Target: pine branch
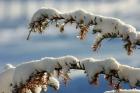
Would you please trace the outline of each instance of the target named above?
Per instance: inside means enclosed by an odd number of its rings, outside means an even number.
[[[98,33],[100,33],[103,37],[98,42],[94,42],[96,43],[93,45],[94,52],[95,51],[101,46],[101,42],[105,39],[109,38],[113,39],[117,38],[121,38],[124,43],[128,43],[123,45],[125,46],[124,47],[127,52],[128,55],[132,54],[133,50],[137,48],[136,47],[140,45],[140,33],[135,31],[137,30],[132,26],[128,24],[125,23],[119,19],[115,18],[102,16],[89,13],[82,10],[79,10],[67,13],[62,13],[54,9],[47,9],[43,8],[41,9],[40,9],[36,12],[35,12],[29,25],[29,33],[27,39],[28,41],[31,34],[31,32],[36,32],[41,33],[45,31],[45,28],[49,27],[50,25],[54,25],[54,23],[56,27],[60,29],[60,32],[64,32],[64,28],[66,24],[72,24],[74,23],[76,27],[75,26],[76,30],[78,28],[80,32],[79,33],[79,39],[83,40],[84,39],[86,38],[86,34],[89,32],[89,28],[92,27],[93,27],[93,34]],[[122,29],[123,27],[123,31]],[[96,41],[98,40],[94,40]]]
[[[7,65],[5,71],[0,73],[0,81],[2,85],[0,85],[0,92],[5,93],[28,93],[28,92],[32,93],[36,93],[36,91],[43,91],[41,90],[47,91],[47,87],[49,86],[55,89],[56,90],[58,90],[60,86],[59,87],[59,82],[56,78],[56,76],[61,77],[64,79],[64,84],[66,84],[69,79],[70,79],[68,74],[68,72],[69,74],[71,69],[80,70],[84,70],[87,75],[89,83],[97,85],[100,82],[98,81],[100,74],[105,74],[105,78],[114,89],[114,90],[119,91],[120,91],[121,85],[122,83],[126,83],[126,82],[133,88],[135,88],[137,85],[139,88],[140,84],[140,68],[136,68],[125,65],[120,64],[116,59],[112,58],[108,58],[103,60],[99,60],[91,58],[86,58],[79,61],[76,57],[72,56],[63,56],[65,57],[61,57],[55,58],[49,57],[43,58],[40,60],[33,61],[21,64],[20,64],[15,67],[11,65]],[[8,78],[9,79],[5,80],[7,76]],[[11,90],[12,88],[12,92]]]
[[[30,36],[31,32],[37,32],[42,33],[46,27],[47,27],[52,24],[49,23],[56,23],[56,28],[57,26],[60,30],[60,32],[63,32],[64,31],[64,27],[66,24],[70,24],[75,23],[76,25],[76,29],[79,28],[80,30],[79,37],[81,40],[85,39],[86,35],[86,34],[88,31],[89,26],[93,26],[91,25],[94,24],[92,17],[91,18],[89,22],[85,23],[85,19],[82,18],[85,18],[85,15],[83,15],[83,13],[86,14],[83,11],[79,10],[80,11],[73,12],[69,14],[66,13],[65,15],[65,13],[63,14],[53,9],[41,9],[37,11],[32,18],[31,23],[30,22],[29,27],[30,31],[28,36],[27,39],[28,40]],[[44,27],[44,24],[43,23],[47,23]],[[80,15],[80,20],[79,18]],[[50,13],[52,14],[49,14]],[[48,16],[49,15],[51,16]],[[60,24],[61,23],[63,24]]]
[[[136,68],[125,65],[120,64],[116,59],[112,58],[107,59],[103,60],[99,60],[91,58],[87,58],[82,60],[81,61],[82,69],[85,70],[86,73],[88,77],[88,79],[91,85],[92,84],[97,84],[99,76],[99,74],[103,74],[105,75],[105,79],[109,82],[109,86],[110,85],[117,91],[119,91],[121,87],[121,83],[125,83],[127,82],[130,86],[131,88],[140,87],[140,68]]]

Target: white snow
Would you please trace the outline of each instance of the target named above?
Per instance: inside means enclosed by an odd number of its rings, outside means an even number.
[[[32,23],[39,20],[39,19],[44,18],[42,15],[48,16],[48,19],[50,19],[57,16],[60,17],[60,16],[64,18],[66,20],[73,18],[77,23],[80,23],[81,19],[83,22],[82,24],[88,25],[92,20],[93,22],[92,26],[93,25],[95,25],[94,28],[94,30],[101,30],[102,35],[103,34],[110,33],[114,33],[118,34],[119,32],[119,35],[123,35],[123,39],[124,39],[128,36],[127,35],[129,36],[131,41],[133,42],[136,41],[137,37],[137,33],[135,27],[134,27],[131,25],[125,23],[119,19],[111,17],[107,17],[98,15],[91,13],[89,13],[83,10],[77,10],[72,12],[66,13],[62,13],[54,9],[53,9],[42,8],[40,9],[36,12],[34,14],[32,18],[31,23]],[[95,24],[96,23],[98,24]]]
[[[78,10],[71,12],[65,12],[65,13],[58,11],[54,9],[46,8],[42,8],[35,12],[30,23],[34,23],[35,26],[31,27],[32,32],[34,30],[40,32],[41,32],[45,29],[43,23],[44,22],[50,20],[54,18],[55,21],[54,22],[57,20],[56,24],[54,25],[58,24],[59,25],[64,24],[63,27],[65,24],[66,23],[74,23],[76,24],[76,28],[80,28],[81,30],[80,25],[81,25],[89,27],[93,26],[93,31],[101,33],[100,38],[96,37],[99,38],[94,41],[98,42],[102,37],[103,36],[108,34],[112,35],[116,35],[116,38],[121,38],[126,42],[130,41],[130,43],[133,44],[129,47],[134,49],[134,48],[137,44],[138,46],[137,41],[140,41],[138,34],[135,27],[129,24],[128,24],[117,18],[103,16],[92,13],[89,13],[83,10]],[[41,15],[49,16],[45,19],[45,17]],[[40,21],[40,19],[44,19],[43,21]],[[60,24],[59,23],[58,21],[61,21]],[[127,39],[128,41],[125,40]],[[55,24],[51,24],[53,25]],[[38,21],[40,22],[37,22]],[[111,36],[110,37],[111,39]]]
[[[105,74],[109,74],[111,70],[113,70],[118,71],[119,69],[120,64],[119,63],[116,59],[112,57],[113,58],[108,58],[104,60],[103,60],[101,64],[105,71]]]
[[[19,85],[21,82],[25,83],[26,81],[32,73],[35,73],[35,71],[46,71],[48,73],[54,73],[52,72],[56,69],[54,68],[61,68],[61,66],[64,73],[68,73],[68,72],[70,68],[71,66],[72,68],[72,64],[75,64],[77,67],[79,63],[79,61],[76,57],[70,56],[65,56],[63,57],[54,58],[52,57],[47,57],[40,59],[42,60],[37,60],[29,62],[28,62],[21,64],[17,65],[15,70],[14,79],[13,77],[14,84],[15,84]]]
[[[79,67],[79,59],[73,56],[65,56],[57,58],[58,62],[62,67],[62,71],[65,73],[69,72],[70,68],[73,67]]]
[[[58,80],[54,77],[49,77],[48,85],[53,87],[55,90],[59,90],[60,86],[60,84]]]
[[[92,58],[88,58],[82,59],[80,62],[76,57],[67,55],[69,56],[57,57],[59,58],[50,57],[46,57],[39,60],[36,60],[20,64],[15,67],[13,65],[9,64],[6,65],[4,71],[3,70],[0,74],[0,93],[12,93],[12,87],[16,85],[20,86],[20,83],[26,84],[26,80],[28,80],[31,75],[32,74],[38,72],[42,71],[46,71],[46,75],[45,73],[42,79],[46,79],[48,74],[52,74],[49,78],[47,84],[36,86],[35,91],[37,92],[35,93],[39,93],[42,91],[47,91],[47,87],[50,86],[56,90],[57,90],[60,88],[60,84],[58,80],[56,79],[55,75],[53,75],[56,68],[61,69],[65,75],[66,74],[68,73],[70,69],[74,68],[76,69],[80,69],[78,68],[85,70],[87,74],[89,82],[91,82],[92,84],[93,81],[98,79],[98,74],[112,75],[113,76],[117,79],[118,78],[125,81],[128,81],[131,87],[137,87],[136,82],[137,84],[140,80],[140,68],[135,68],[130,66],[119,64],[119,62],[114,58],[107,58],[103,60],[99,60]],[[126,90],[121,90],[121,92],[119,93],[134,93],[132,92],[126,92]],[[28,90],[29,93],[32,93],[30,92],[32,91]],[[111,92],[104,92],[107,93],[113,93]],[[117,73],[118,77],[115,76]],[[114,71],[115,73],[115,74],[113,73]],[[116,91],[115,93],[117,93]]]
[[[81,66],[83,66],[83,69],[84,67],[87,74],[89,82],[90,82],[94,81],[92,80],[96,78],[93,77],[98,73],[99,73],[103,70],[99,63],[94,59],[92,58],[88,58],[81,60]]]
[[[89,25],[88,24],[93,18],[92,19],[93,15],[83,10],[76,10],[78,11],[69,12],[71,13],[67,13],[65,14],[67,15],[63,14],[62,15],[65,19],[68,19],[72,17],[77,23],[80,23],[81,20],[83,20],[83,24],[85,25]],[[63,16],[63,15],[64,15],[65,16]]]
[[[72,18],[76,21],[74,22],[80,23],[81,20],[83,20],[83,24],[86,25],[88,25],[88,23],[94,20],[94,16],[96,16],[92,14],[84,11],[85,10],[79,10],[71,12],[61,13],[63,12],[58,11],[55,9],[47,8],[49,9],[45,8],[42,8],[40,9],[34,13],[34,16],[33,14],[32,19],[30,23],[35,23],[33,22],[39,21],[39,19],[45,18],[41,15],[48,16],[47,20],[48,19],[50,19],[54,17],[62,17],[66,20],[68,20]]]
[[[140,68],[136,68],[125,65],[120,65],[118,73],[119,77],[120,78],[125,80],[128,81],[131,87],[136,87],[136,84],[139,80],[140,82]]]
[[[110,58],[103,60],[98,60],[91,58],[87,58],[82,60],[81,59],[81,64],[84,65],[86,73],[87,73],[89,81],[91,82],[94,78],[94,76],[97,74],[101,74],[99,73],[104,72],[106,74],[111,74],[109,73],[113,70],[118,71],[119,69],[119,65],[120,65],[117,60],[113,59],[115,58]]]
[[[6,64],[4,68],[4,70],[5,70],[12,68],[16,68],[11,64]]]
[[[7,66],[9,67],[7,68],[2,72],[0,74],[0,93],[13,93],[11,92],[12,90],[13,77],[14,75],[15,67],[12,66],[12,67]]]
[[[45,17],[43,16],[47,16],[49,20],[50,19],[53,17],[58,16],[59,16],[60,12],[54,9],[48,8],[49,9],[43,8],[40,9],[34,13],[34,14],[31,20],[31,23],[39,20],[43,18]]]
[[[128,35],[129,37],[129,38],[131,42],[131,43],[135,43],[137,38],[137,35],[136,28],[131,25],[125,23],[119,19],[110,17],[98,16],[97,15],[96,23],[97,21],[97,25],[95,25],[93,29],[98,31],[99,30],[100,30],[102,35],[110,33],[110,34],[114,34],[113,33],[119,36],[122,36],[122,39],[126,39]],[[103,21],[98,21],[101,20]]]
[[[89,80],[91,83],[91,81],[96,78],[94,78],[96,74],[101,74],[99,73],[104,72],[104,74],[111,75],[109,74],[113,74],[113,76],[117,74],[118,74],[119,78],[122,80],[128,81],[131,87],[136,87],[136,82],[137,84],[139,80],[140,82],[140,68],[135,68],[130,66],[124,65],[119,64],[117,60],[113,58],[109,58],[104,60],[98,60],[91,58],[85,58],[87,59],[83,59],[81,62],[82,65],[84,65],[85,69],[86,72]],[[112,71],[114,72],[111,72]]]
[[[103,93],[139,93],[140,93],[140,90],[134,89],[127,89],[129,90],[124,89],[120,89],[119,92],[117,91],[111,90],[113,91],[107,91]]]
[[[35,60],[28,62],[23,63],[18,65],[15,67],[10,64],[8,64],[4,67],[4,71],[0,73],[0,92],[9,93],[11,93],[11,90],[13,86],[18,85],[19,87],[20,83],[21,83],[25,84],[26,82],[32,74],[34,74],[39,71],[39,72],[44,71],[45,71],[50,74],[54,74],[53,73],[56,67],[57,68],[63,69],[62,70],[64,74],[67,74],[69,72],[70,68],[76,68],[74,67],[78,68],[79,66],[79,61],[76,57],[72,56],[71,56],[67,55],[69,56],[57,57],[59,58],[47,57],[43,58],[39,60]],[[48,85],[52,87],[57,90],[59,89],[59,81],[54,77],[50,76],[48,83]],[[42,89],[47,90],[47,86],[46,88],[42,86],[41,85]],[[41,88],[37,87],[37,91],[41,91],[39,89]]]

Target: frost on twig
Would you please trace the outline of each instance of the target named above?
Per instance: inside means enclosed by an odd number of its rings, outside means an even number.
[[[92,48],[95,52],[101,45],[101,43],[104,39],[111,38],[121,38],[121,39],[124,43],[124,47],[127,52],[128,55],[130,55],[136,47],[140,45],[140,33],[135,31],[137,30],[131,25],[125,23],[119,19],[115,18],[102,16],[91,13],[86,12],[82,10],[72,11],[74,12],[63,13],[58,11],[54,9],[50,9],[42,8],[35,12],[34,14],[29,25],[29,33],[27,39],[28,40],[30,36],[31,32],[37,32],[42,33],[45,29],[51,25],[54,25],[60,29],[60,32],[64,32],[64,28],[66,24],[75,24],[75,28],[80,30],[79,35],[78,37],[82,40],[86,38],[86,35],[89,31],[92,26],[93,30],[93,34],[100,33],[100,38],[96,39],[94,44]]]

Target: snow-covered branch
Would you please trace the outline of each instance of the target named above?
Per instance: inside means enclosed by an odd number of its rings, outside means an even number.
[[[109,58],[104,60],[99,60],[91,58],[88,58],[81,60],[80,65],[81,63],[81,68],[86,70],[84,71],[86,72],[88,77],[89,83],[94,84],[98,84],[99,73],[100,74],[104,74],[105,76],[105,78],[108,82],[109,80],[109,85],[111,85],[115,90],[119,90],[121,86],[121,83],[129,82],[127,83],[129,84],[131,88],[135,88],[136,86],[140,86],[140,68],[136,68],[125,65],[120,64],[117,60],[113,58]]]
[[[102,16],[91,13],[86,12],[82,10],[79,10],[67,13],[62,13],[54,9],[49,9],[43,8],[41,9],[40,9],[36,12],[34,14],[29,25],[29,29],[30,29],[27,39],[29,39],[31,32],[37,32],[42,33],[45,29],[47,27],[50,25],[54,25],[60,29],[60,32],[63,32],[66,24],[73,24],[73,22],[76,26],[77,27],[75,28],[80,30],[79,34],[79,38],[82,40],[85,39],[86,35],[89,30],[90,27],[94,28],[93,29],[93,34],[99,33],[99,34],[96,38],[95,42],[92,48],[95,52],[101,45],[101,43],[104,39],[111,38],[121,38],[124,43],[124,47],[129,55],[131,54],[138,44],[139,47],[140,43],[140,33],[135,31],[137,30],[131,25],[125,23],[119,19],[115,18]]]
[[[104,74],[110,76],[115,76],[117,73],[119,69],[119,63],[113,58],[111,58],[103,60],[99,60],[91,58],[87,58],[82,60],[81,59],[81,64],[83,69],[85,69],[86,74],[87,72],[88,79],[91,84],[97,84],[98,82],[97,83],[99,75],[100,74]]]
[[[84,70],[87,75],[89,83],[92,84],[98,84],[99,73],[100,74],[104,74],[105,76],[105,78],[109,83],[116,91],[120,91],[121,83],[129,82],[127,83],[133,88],[137,87],[135,86],[140,86],[140,68],[136,68],[125,65],[120,64],[115,58],[107,58],[103,60],[99,60],[92,58],[87,58],[80,60],[77,58],[73,56],[64,56],[62,57],[55,58],[53,57],[46,57],[41,59],[23,63],[16,66],[13,66],[9,64],[4,67],[4,71],[0,73],[0,93],[39,93],[42,91],[47,91],[47,87],[49,86],[55,89],[56,90],[58,90],[60,86],[59,82],[57,79],[58,77],[62,77],[66,83],[69,78],[68,72],[69,74],[70,70],[71,69],[80,70]],[[122,93],[128,93],[126,92],[119,92]]]
[[[133,89],[125,90],[126,89],[122,90],[122,89],[118,91],[113,90],[111,91],[107,91],[103,93],[140,93],[140,90]]]
[[[125,65],[120,64],[116,59],[112,58],[108,58],[103,60],[99,60],[92,58],[86,58],[80,61],[80,65],[81,69],[85,70],[86,75],[87,73],[88,80],[90,84],[95,84],[96,86],[99,82],[98,83],[99,74],[103,74],[105,75],[105,79],[109,82],[109,85],[113,87],[116,90],[104,92],[107,93],[140,93],[140,90],[130,89],[132,90],[126,90],[120,89],[121,87],[121,83],[125,83],[127,82],[130,86],[131,88],[135,88],[137,85],[139,88],[140,84],[140,68],[136,68]]]
[[[29,93],[27,92],[34,93],[41,93],[38,91],[46,90],[48,85],[49,86],[53,87],[56,90],[60,89],[59,88],[59,82],[56,78],[56,73],[58,77],[60,76],[64,79],[65,83],[64,81],[65,84],[69,78],[68,72],[69,74],[70,69],[73,69],[80,68],[79,65],[79,61],[76,57],[72,56],[65,56],[56,58],[50,57],[42,58],[41,60],[37,60],[24,63],[20,64],[16,66],[8,65],[6,66],[4,71],[0,73],[0,93]]]

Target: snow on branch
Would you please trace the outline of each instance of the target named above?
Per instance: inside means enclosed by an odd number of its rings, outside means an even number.
[[[82,40],[86,38],[86,35],[88,31],[89,31],[92,26],[93,30],[93,34],[99,33],[99,34],[96,38],[95,42],[92,47],[95,52],[101,45],[101,43],[104,39],[111,38],[121,38],[121,39],[124,43],[124,47],[129,55],[131,54],[136,47],[140,45],[140,33],[135,31],[137,30],[135,28],[131,25],[125,23],[119,19],[115,18],[102,16],[91,13],[86,12],[82,10],[79,10],[67,13],[62,13],[54,9],[50,9],[42,8],[35,12],[34,14],[29,25],[29,30],[30,28],[29,34],[27,38],[27,40],[29,39],[31,32],[37,32],[42,33],[45,29],[51,25],[54,25],[60,29],[60,32],[63,32],[66,24],[75,24],[76,28],[80,30],[79,34],[79,38]]]
[[[103,60],[99,60],[91,58],[87,58],[82,60],[81,59],[81,64],[83,69],[85,69],[85,71],[87,74],[89,81],[90,84],[97,84],[98,82],[98,80],[99,74],[114,75],[116,75],[118,70],[119,70],[119,63],[113,58],[111,58]]]
[[[98,79],[100,74],[104,74],[105,78],[116,92],[114,93],[134,93],[132,92],[122,92],[125,90],[121,90],[121,84],[126,82],[133,88],[137,87],[135,86],[140,86],[140,68],[136,68],[125,65],[120,64],[115,58],[107,58],[103,60],[99,60],[92,58],[87,58],[80,60],[77,58],[73,56],[65,56],[56,58],[52,57],[46,57],[41,59],[23,63],[16,66],[11,66],[13,65],[9,64],[4,67],[4,72],[3,70],[0,74],[0,93],[41,93],[41,91],[47,91],[48,85],[56,90],[58,90],[60,86],[60,82],[56,79],[60,77],[64,79],[64,83],[66,84],[68,79],[70,79],[68,74],[70,71],[70,69],[80,70],[84,70],[87,75],[89,83],[97,85],[98,83]],[[113,92],[108,92],[111,93]]]
[[[136,68],[125,65],[120,64],[116,59],[112,58],[108,58],[104,60],[99,60],[91,58],[87,58],[82,60],[81,61],[81,68],[84,69],[87,74],[88,79],[90,84],[98,84],[99,73],[100,74],[104,74],[105,76],[105,78],[108,82],[109,80],[109,85],[111,85],[115,90],[119,90],[121,86],[121,83],[129,82],[127,83],[129,84],[131,88],[135,88],[136,86],[140,86],[140,68]]]
[[[62,57],[55,58],[51,57],[46,57],[39,60],[36,60],[20,64],[16,66],[15,67],[11,65],[7,65],[4,70],[4,71],[0,73],[0,93],[35,93],[39,93],[42,91],[48,90],[47,89],[47,87],[50,86],[56,90],[60,89],[59,88],[59,82],[56,78],[56,73],[58,77],[62,77],[63,78],[65,82],[63,83],[66,83],[69,78],[68,72],[69,74],[70,69],[74,69],[79,68],[79,61],[76,57],[72,56],[64,56]]]
[[[140,93],[140,90],[132,89],[126,90],[125,88],[124,90],[122,89],[119,91],[115,91],[115,90],[103,92],[106,93]]]

